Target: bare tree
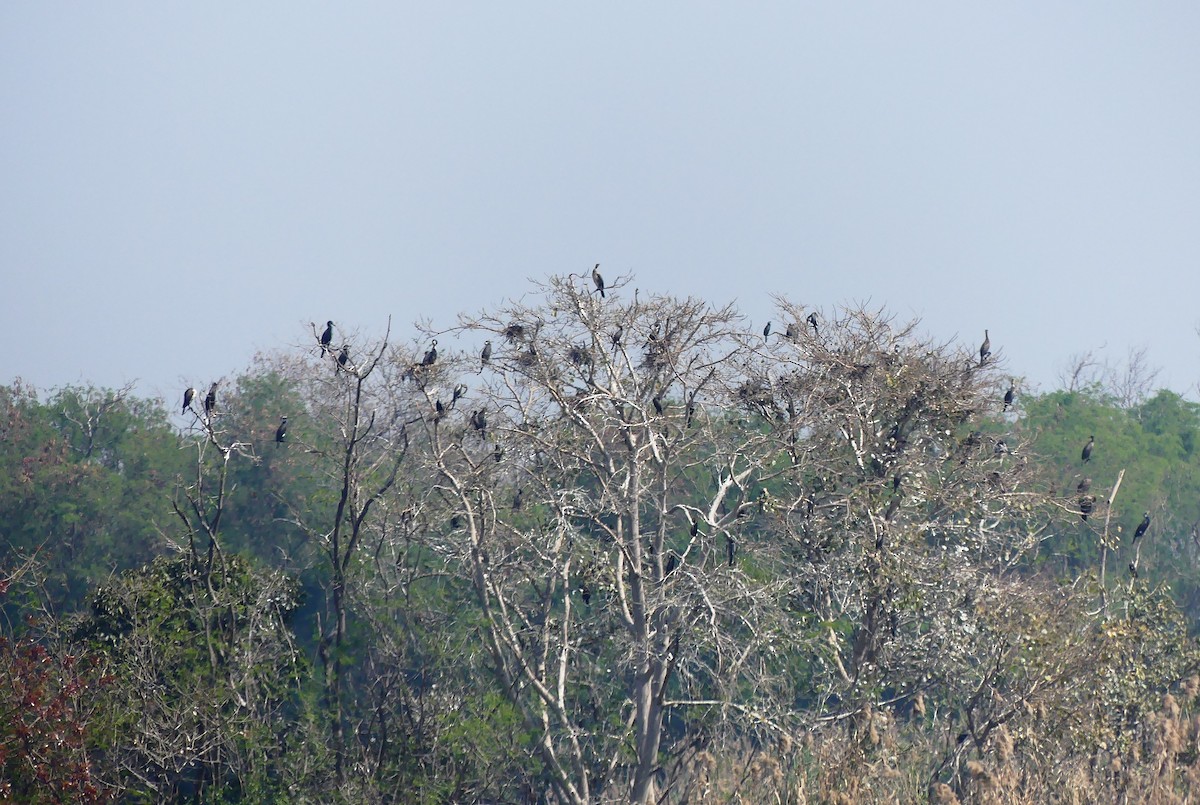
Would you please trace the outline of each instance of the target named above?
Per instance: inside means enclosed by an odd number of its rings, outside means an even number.
[[[1160,369],[1149,364],[1146,346],[1129,347],[1124,364],[1106,362],[1104,366],[1104,384],[1121,407],[1132,408],[1145,401],[1153,391]]]

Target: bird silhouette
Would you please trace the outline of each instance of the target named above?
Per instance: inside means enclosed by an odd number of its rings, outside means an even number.
[[[186,413],[194,398],[196,393],[196,389],[192,387],[188,387],[185,391],[184,394],[181,413]]]
[[[349,348],[348,344],[344,344],[341,349],[337,359],[337,364],[335,367],[335,372],[340,371],[346,367],[349,361]]]
[[[327,325],[320,338],[321,355],[326,355],[330,350],[330,345],[332,340],[334,324],[331,320],[327,321]]]
[[[425,353],[421,361],[420,366],[427,367],[434,365],[438,357],[437,346],[437,339],[432,339],[431,346]]]
[[[1143,520],[1138,526],[1135,532],[1133,539],[1135,543],[1144,536],[1150,524],[1151,520],[1149,512],[1145,512]]]
[[[485,343],[480,355],[481,361],[481,367],[480,371],[489,363],[492,353],[492,342],[488,339]]]
[[[980,366],[983,366],[991,355],[991,346],[989,334],[987,329],[985,329],[985,337],[979,349],[980,359]]]
[[[1090,462],[1094,446],[1094,435],[1090,436],[1088,441],[1083,448],[1081,454],[1081,459],[1084,464]]]
[[[809,314],[806,320],[811,326],[815,335],[819,335],[819,326],[818,328],[819,319],[817,313],[814,311]]]
[[[280,423],[276,431],[275,440],[277,446],[285,442],[287,433],[288,418],[285,414],[281,418]]]
[[[1010,385],[1003,398],[1003,411],[1007,411],[1013,403],[1015,395],[1015,384],[1010,381]]]
[[[1077,486],[1077,492],[1082,495],[1087,493],[1090,489],[1092,480],[1090,477],[1086,477],[1081,480]]]
[[[216,394],[219,383],[218,381],[212,383],[204,401],[204,408],[206,416],[211,416],[215,410],[216,402]]]
[[[596,288],[604,299],[605,296],[605,284],[603,279],[598,270],[599,264],[597,263],[593,269],[592,274],[592,278]]]
[[[771,330],[771,323],[769,320],[763,328],[763,334],[764,340],[768,340]]]

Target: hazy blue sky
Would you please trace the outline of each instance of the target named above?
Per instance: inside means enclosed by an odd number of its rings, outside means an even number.
[[[639,287],[737,303],[761,326],[774,291],[811,306],[869,300],[906,317],[920,316],[931,334],[977,344],[986,326],[1012,372],[1048,389],[1071,354],[1089,350],[1118,361],[1129,346],[1146,346],[1163,384],[1185,393],[1200,377],[1200,4],[904,3],[609,4],[13,3],[0,4],[0,310],[9,346],[0,353],[0,383],[19,376],[42,387],[80,381],[113,386],[137,378],[140,392],[176,398],[183,385],[238,372],[256,351],[299,343],[313,320],[381,330],[389,313],[405,338],[421,316],[440,324],[527,290],[527,278],[601,267],[607,276],[634,271]]]

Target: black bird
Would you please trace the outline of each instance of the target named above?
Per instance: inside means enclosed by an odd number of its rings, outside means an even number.
[[[512,322],[504,330],[504,337],[511,343],[519,340],[523,340],[525,336],[525,327],[521,324],[517,322]]]
[[[481,437],[486,439],[486,431],[487,425],[486,416],[483,410],[481,409],[474,411],[470,420],[473,428],[481,433]],[[497,454],[497,461],[499,461],[499,454]],[[499,450],[499,444],[496,449]]]
[[[1089,515],[1093,512],[1096,499],[1094,495],[1086,494],[1080,497],[1079,500],[1080,514],[1082,519],[1086,521]]]
[[[1082,495],[1087,493],[1090,489],[1092,479],[1090,477],[1086,477],[1081,480],[1077,486],[1077,492]]]
[[[287,417],[285,414],[281,419],[275,435],[275,439],[276,445],[284,443],[286,441],[287,427]]]
[[[736,543],[733,537],[727,534],[726,536],[727,546],[727,557],[729,566],[733,566],[735,562],[736,550]]]
[[[652,403],[655,410],[657,414],[662,415],[664,410],[663,404],[659,396],[655,395],[652,399]]]
[[[979,349],[980,359],[980,366],[983,366],[991,355],[990,340],[987,329],[985,329],[985,337]]]
[[[435,399],[435,422],[439,421],[445,416],[446,409],[440,399]]]
[[[188,387],[184,393],[182,408],[181,413],[186,413],[194,398],[196,393],[196,389],[192,387]]]
[[[516,492],[512,501],[511,508],[512,512],[518,512],[522,509],[523,495],[523,487]]]
[[[789,340],[794,340],[797,334],[796,331],[796,327],[794,322],[788,322],[785,332],[785,337]]]
[[[1094,435],[1090,436],[1088,441],[1083,448],[1081,454],[1082,463],[1086,463],[1090,462],[1094,445]]]
[[[211,416],[215,410],[216,402],[216,392],[220,381],[216,382],[212,383],[204,401],[204,407],[206,416]]]
[[[327,326],[320,338],[321,355],[324,355],[330,351],[330,345],[332,340],[334,323],[331,320],[327,322]]]
[[[617,329],[612,333],[610,337],[614,352],[620,347],[623,334],[623,325],[618,325]]]
[[[994,455],[1000,455],[1011,452],[1006,443],[1003,439],[999,439],[995,444],[994,449]]]
[[[769,320],[763,329],[763,334],[764,340],[768,339],[771,331],[771,323]]]
[[[492,341],[486,340],[480,356],[481,358],[481,367],[480,371],[489,363],[492,353]]]
[[[598,270],[599,264],[597,263],[593,269],[592,274],[592,278],[596,288],[604,299],[605,296],[605,284],[603,279]]]
[[[669,553],[667,562],[664,571],[664,578],[671,575],[676,570],[678,563],[678,559],[674,551]]]
[[[1015,395],[1015,384],[1010,380],[1010,385],[1003,398],[1003,411],[1007,411],[1012,405]]]
[[[580,589],[582,599],[585,605],[590,605],[591,597],[591,593],[590,589],[586,583],[582,583]]]
[[[438,342],[433,338],[430,349],[425,352],[420,365],[424,367],[432,366],[436,362],[438,355],[436,347]]]
[[[700,526],[698,521],[693,522],[690,530],[690,535],[694,537],[698,535]]]
[[[1136,580],[1139,578],[1137,564],[1135,561],[1131,561],[1128,566],[1128,569],[1132,578]]]
[[[1144,536],[1150,524],[1151,520],[1149,512],[1145,512],[1143,520],[1138,526],[1133,537],[1135,543]]]
[[[349,349],[348,344],[344,344],[341,349],[337,359],[337,364],[335,367],[335,373],[345,368],[349,360]]]
[[[456,406],[457,401],[463,397],[467,391],[467,387],[462,384],[457,384],[452,391],[452,399],[450,405],[452,407]]]
[[[810,313],[806,320],[811,326],[815,335],[819,334],[818,324],[819,320],[817,313],[815,311]]]

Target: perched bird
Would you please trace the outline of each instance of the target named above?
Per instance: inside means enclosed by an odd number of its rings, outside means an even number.
[[[444,416],[446,412],[446,408],[440,399],[435,399],[435,422],[440,421]]]
[[[1135,561],[1131,561],[1128,565],[1128,569],[1132,578],[1136,580],[1139,578],[1137,563]]]
[[[1010,385],[1003,398],[1003,411],[1007,411],[1011,406],[1014,400],[1015,394],[1015,384],[1010,380]]]
[[[276,445],[284,443],[286,439],[288,418],[285,414],[281,418],[280,423],[276,431],[275,438]]]
[[[769,320],[763,328],[763,334],[764,340],[768,339],[771,331],[771,323]]]
[[[188,387],[185,391],[184,394],[181,413],[186,413],[194,398],[196,393],[196,389],[192,387]]]
[[[668,554],[668,558],[664,570],[664,578],[673,574],[677,567],[678,563],[678,558],[674,551],[673,551]]]
[[[425,353],[421,361],[420,365],[424,367],[432,366],[436,362],[438,355],[436,347],[437,347],[437,339],[432,339],[431,346]]]
[[[481,360],[481,367],[480,372],[489,363],[492,353],[492,341],[486,340],[480,356]]]
[[[346,367],[346,366],[349,361],[349,349],[348,344],[344,344],[341,349],[337,359],[337,364],[335,368],[335,373]]]
[[[652,399],[652,403],[655,410],[657,414],[662,415],[664,411],[664,407],[660,397],[656,394]]]
[[[1086,521],[1089,515],[1093,512],[1096,499],[1094,495],[1086,494],[1079,497],[1080,514],[1082,519]]]
[[[324,355],[331,351],[330,346],[333,334],[334,323],[331,321],[327,321],[327,325],[320,338],[321,355]]]
[[[472,413],[470,421],[474,429],[480,432],[482,438],[486,439],[486,431],[487,425],[486,416],[483,410],[479,409]],[[499,450],[498,444],[496,449]],[[500,459],[497,456],[497,461]]]
[[[726,534],[727,548],[727,557],[729,566],[733,567],[735,561],[737,545],[732,535]]]
[[[597,263],[593,269],[592,274],[592,278],[596,288],[604,299],[605,296],[605,284],[603,279],[598,270],[599,264]]]
[[[513,498],[511,506],[511,510],[514,512],[518,512],[522,509],[523,495],[523,488],[519,488]]]
[[[796,331],[796,326],[794,322],[788,322],[785,332],[785,337],[789,340],[794,340],[797,334]]]
[[[216,402],[216,392],[220,381],[217,381],[212,383],[204,401],[204,408],[206,416],[211,416],[215,410]]]
[[[1094,435],[1090,436],[1088,441],[1083,448],[1081,454],[1082,463],[1086,463],[1090,462],[1094,445]]]
[[[811,326],[815,335],[819,334],[819,329],[818,325],[819,319],[817,314],[815,311],[810,313],[806,320]]]
[[[694,537],[698,535],[700,526],[698,520],[692,523],[690,531],[690,536]]]
[[[983,366],[991,355],[990,340],[987,328],[985,331],[985,337],[979,349],[980,359],[980,366]]]
[[[582,599],[585,605],[590,605],[591,597],[591,591],[586,582],[581,584],[580,590]]]
[[[456,406],[457,401],[463,397],[467,391],[467,387],[462,384],[457,384],[452,391],[452,399],[450,405],[452,407]]]
[[[1087,493],[1090,489],[1092,480],[1090,477],[1086,477],[1081,480],[1077,486],[1077,492],[1082,495]]]
[[[1133,537],[1135,543],[1144,536],[1150,524],[1151,520],[1149,512],[1145,512],[1143,520],[1138,526],[1135,531],[1134,538]]]
[[[994,447],[994,455],[1000,455],[1011,452],[1004,439],[998,439]]]

